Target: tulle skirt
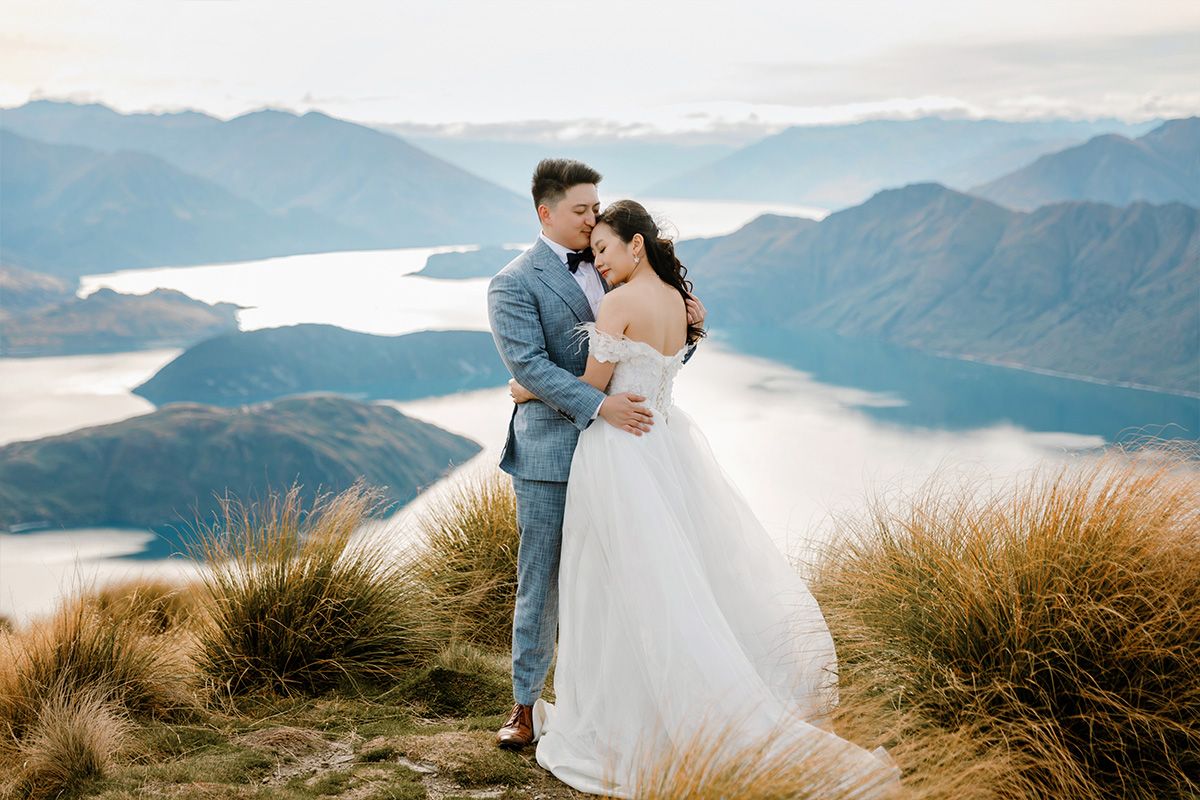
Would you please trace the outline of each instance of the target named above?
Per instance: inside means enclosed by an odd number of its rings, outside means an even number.
[[[851,779],[878,778],[881,785],[897,775],[885,756],[874,755],[822,729],[836,701],[836,657],[833,642],[815,599],[758,522],[743,497],[720,468],[698,426],[681,410],[671,409],[669,419],[657,411],[651,432],[639,437],[617,430],[600,418],[581,434],[573,459],[567,496],[560,569],[560,617],[554,705],[540,701],[535,708],[539,763],[575,789],[621,797],[635,797],[639,779],[653,770],[651,764],[710,741],[723,741],[731,753],[759,742],[794,753],[819,750]]]

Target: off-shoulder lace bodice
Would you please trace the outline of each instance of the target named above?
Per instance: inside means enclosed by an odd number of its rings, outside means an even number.
[[[627,392],[647,397],[646,405],[667,415],[673,404],[673,386],[675,378],[691,345],[686,345],[674,355],[666,356],[647,343],[616,336],[597,330],[594,323],[582,323],[577,330],[586,332],[588,336],[589,353],[599,361],[616,363],[616,366],[607,391],[609,395]]]

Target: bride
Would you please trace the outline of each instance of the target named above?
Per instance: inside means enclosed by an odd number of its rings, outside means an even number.
[[[570,786],[585,792],[632,798],[648,764],[708,732],[737,746],[760,740],[833,756],[839,768],[881,786],[896,778],[893,765],[823,729],[836,699],[836,658],[833,642],[816,601],[759,524],[742,496],[721,470],[695,423],[672,404],[672,386],[686,354],[704,331],[689,324],[685,305],[691,286],[669,240],[661,237],[649,213],[635,201],[618,201],[602,211],[590,235],[596,268],[613,288],[602,300],[595,323],[581,324],[578,335],[588,337],[589,356],[582,380],[605,392],[643,394],[656,422],[645,434],[630,435],[598,419],[580,435],[570,468],[559,573],[559,638],[553,706],[539,700],[533,710],[538,762]],[[518,384],[512,388],[517,403],[535,399]]]

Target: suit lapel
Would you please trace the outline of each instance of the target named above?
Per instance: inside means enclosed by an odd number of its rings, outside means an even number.
[[[540,280],[559,296],[566,303],[581,322],[594,322],[595,319],[586,296],[575,279],[555,253],[540,239],[535,243],[532,263]]]

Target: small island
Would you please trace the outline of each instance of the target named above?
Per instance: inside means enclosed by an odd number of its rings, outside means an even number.
[[[73,298],[6,317],[0,335],[0,355],[11,357],[50,356],[118,352],[167,347],[184,347],[213,336],[238,328],[237,313],[240,307],[229,303],[206,304],[175,290],[159,289],[145,295],[130,295],[103,288],[82,299]],[[27,280],[28,290],[21,295],[32,304],[31,294],[40,284]]]
[[[503,385],[510,378],[489,333],[477,331],[428,331],[396,336],[383,336],[350,331],[332,325],[306,324],[278,328],[232,332],[194,345],[133,391],[158,405],[170,402],[186,401],[228,406],[264,401],[288,395],[312,392],[334,392],[359,398],[406,400]]]
[[[412,274],[422,277],[439,279],[460,280],[492,277],[522,252],[522,250],[490,246],[471,251],[433,254],[427,260],[424,268]]]
[[[482,449],[476,442],[410,418],[390,407],[362,403],[335,396],[308,396],[234,409],[175,403],[148,415],[29,442],[19,442],[0,447],[0,530],[95,526],[144,526],[189,530],[197,521],[211,523],[220,510],[219,498],[229,494],[247,501],[300,484],[306,506],[320,493],[347,489],[360,479],[385,489],[388,501],[403,504],[452,467],[471,458]]]

